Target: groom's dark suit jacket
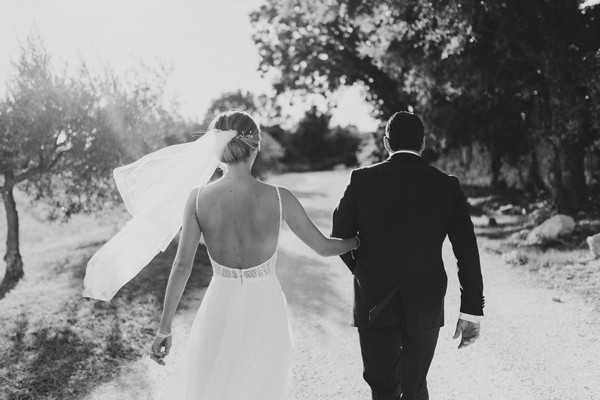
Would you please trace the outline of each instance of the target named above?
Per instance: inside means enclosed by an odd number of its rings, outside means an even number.
[[[341,256],[354,275],[354,322],[356,326],[382,326],[404,324],[408,330],[436,328],[444,324],[443,301],[447,285],[447,278],[442,259],[442,244],[446,236],[450,238],[458,266],[458,275],[461,287],[461,312],[483,316],[483,288],[479,256],[468,204],[457,179],[430,166],[419,156],[408,153],[396,153],[385,162],[353,171],[349,184],[333,216],[333,237],[348,238],[358,234],[360,239],[359,250]],[[381,314],[369,321],[369,310],[383,303]]]

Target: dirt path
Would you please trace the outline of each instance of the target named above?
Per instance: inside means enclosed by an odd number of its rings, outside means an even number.
[[[454,259],[448,245],[443,251],[450,280],[446,305],[447,326],[443,328],[430,375],[429,385],[432,399],[495,400],[525,399],[530,400],[580,400],[600,398],[600,316],[579,298],[540,287],[523,273],[506,266],[499,257],[482,252],[487,304],[482,339],[472,347],[459,351],[451,338],[458,310],[458,288]],[[361,379],[362,369],[356,332],[350,325],[351,307],[351,278],[344,265],[336,258],[324,259],[317,256],[286,229],[282,234],[278,273],[290,305],[296,345],[296,356],[291,399],[312,400],[322,399],[361,400],[370,398],[368,389]],[[124,368],[119,378],[95,389],[88,399],[166,399],[175,362],[181,356],[185,335],[196,307],[191,307],[178,316],[175,322],[175,349],[167,367],[161,368],[147,359],[140,360]],[[306,174],[290,174],[274,178],[272,182],[292,188],[323,231],[329,231],[331,212],[346,183],[346,171]]]

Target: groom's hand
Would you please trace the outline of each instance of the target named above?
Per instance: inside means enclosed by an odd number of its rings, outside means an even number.
[[[459,349],[470,345],[474,343],[478,338],[480,334],[480,322],[473,322],[461,319],[458,320],[453,338],[454,339],[462,338],[458,347]]]

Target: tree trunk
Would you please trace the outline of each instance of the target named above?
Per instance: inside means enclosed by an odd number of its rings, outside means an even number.
[[[567,200],[566,189],[563,185],[562,174],[562,164],[560,160],[561,155],[559,150],[556,148],[554,148],[554,154],[551,171],[550,172],[551,189],[552,201],[559,212],[564,213],[570,213]]]
[[[526,189],[529,194],[533,196],[537,195],[544,187],[544,183],[540,173],[537,150],[533,144],[530,156],[531,156],[531,160],[528,166],[527,176],[526,181]]]
[[[5,294],[16,285],[16,283],[24,276],[22,259],[19,248],[19,225],[17,209],[13,191],[15,186],[9,184],[2,193],[2,198],[5,210],[7,226],[6,247],[6,251],[4,258],[6,265],[6,270],[5,275],[0,286],[0,298],[4,297]]]
[[[491,171],[491,185],[492,189],[497,191],[505,189],[506,186],[501,178],[502,157],[496,146],[492,145],[490,148],[491,163],[490,167]]]
[[[581,210],[584,205],[587,192],[587,186],[585,180],[584,152],[582,146],[564,143],[556,151],[553,164],[552,181],[552,195],[553,201],[559,212],[570,214],[574,214]]]
[[[562,186],[565,190],[566,211],[573,213],[580,211],[584,205],[587,193],[587,187],[585,177],[585,150],[580,144],[568,144],[561,145],[560,159],[562,174]]]

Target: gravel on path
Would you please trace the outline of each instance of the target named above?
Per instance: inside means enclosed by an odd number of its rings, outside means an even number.
[[[506,265],[499,256],[482,252],[486,302],[486,315],[482,323],[482,338],[471,347],[458,351],[457,342],[451,339],[458,314],[459,292],[454,258],[450,246],[446,244],[443,252],[449,279],[446,307],[446,325],[441,332],[436,354],[429,375],[430,398],[444,400],[600,400],[600,316],[583,299],[537,285]],[[352,289],[350,273],[338,258],[321,258],[303,244],[286,228],[282,232],[278,271],[290,308],[296,351],[290,399],[303,400],[333,399],[346,400],[370,399],[370,391],[362,379],[362,366],[356,329],[351,326]],[[175,324],[175,345],[166,367],[160,367],[145,357],[124,368],[120,378],[96,388],[87,400],[134,399],[174,399],[168,394],[173,383],[174,366],[183,353],[186,333],[196,308],[191,307],[178,315]],[[331,213],[347,182],[348,171],[280,175],[271,179],[272,183],[285,186],[294,191],[313,219],[324,232],[329,232]],[[198,293],[199,304],[202,293]],[[555,301],[558,296],[563,302]]]

